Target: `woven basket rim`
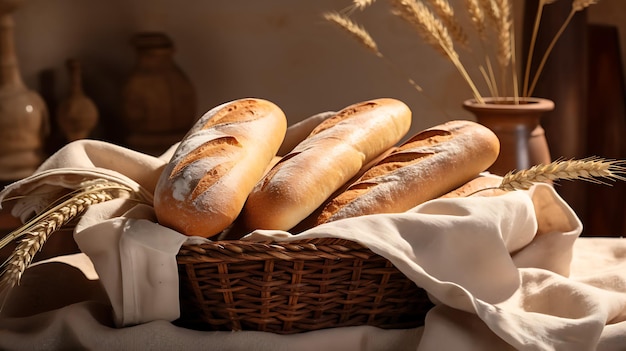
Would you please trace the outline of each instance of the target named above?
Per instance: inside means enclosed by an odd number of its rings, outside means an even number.
[[[231,261],[250,261],[271,259],[294,260],[349,259],[353,258],[366,259],[376,255],[367,247],[352,240],[330,237],[301,239],[292,241],[282,241],[268,240],[264,241],[232,240],[213,241],[199,244],[183,244],[177,256],[177,260],[179,264],[199,262]]]

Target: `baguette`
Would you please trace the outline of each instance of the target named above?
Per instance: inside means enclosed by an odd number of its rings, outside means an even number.
[[[283,111],[273,103],[263,99],[249,98],[232,101],[215,107],[202,116],[183,139],[163,171],[156,187],[154,199],[155,212],[159,223],[190,236],[212,237],[231,225],[241,211],[249,193],[264,174],[274,158],[285,136],[287,121]]]
[[[284,156],[290,152],[303,140],[311,133],[313,129],[327,119],[335,115],[337,112],[330,111],[326,111],[308,117],[292,125],[288,126],[285,138],[277,154],[279,156]]]
[[[250,194],[241,215],[241,227],[246,230],[263,229],[289,230],[312,213],[338,189],[351,179],[368,163],[397,143],[405,136],[410,127],[412,115],[408,106],[399,100],[387,98],[382,98],[362,102],[346,107],[320,124],[301,142],[289,153],[258,183]]]
[[[394,146],[384,152],[372,161],[364,166],[353,178],[345,184],[341,186],[338,190],[333,193],[330,198],[333,198],[338,195],[342,193],[353,183],[357,180],[370,168],[376,164],[390,153],[394,151],[397,148]],[[296,234],[312,228],[317,225],[317,218],[320,214],[324,208],[324,203],[316,209],[308,216],[303,220],[289,230],[292,234]]]
[[[499,153],[499,140],[491,130],[475,122],[461,120],[448,122],[421,132],[411,138],[366,172],[344,192],[327,202],[317,221],[316,225],[344,218],[379,213],[397,213],[406,211],[426,201],[443,195],[471,180],[494,163]]]
[[[441,196],[440,198],[452,198],[476,196],[498,196],[507,192],[498,188],[502,182],[502,178],[503,177],[491,174],[482,174],[471,180],[459,187]]]

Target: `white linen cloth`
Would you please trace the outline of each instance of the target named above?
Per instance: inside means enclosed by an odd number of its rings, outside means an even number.
[[[177,327],[170,322],[178,317],[178,280],[175,257],[181,244],[206,239],[188,237],[157,224],[151,207],[120,199],[91,206],[76,227],[75,238],[82,252],[37,264],[26,271],[21,284],[13,290],[0,318],[0,350],[25,349],[169,350],[173,349],[244,350],[623,350],[626,342],[626,242],[619,238],[579,238],[583,226],[571,209],[550,186],[541,184],[528,191],[511,192],[500,196],[432,200],[402,214],[383,214],[343,220],[319,226],[295,236],[283,231],[256,231],[245,240],[297,240],[309,237],[333,236],[358,241],[393,262],[404,274],[426,290],[437,305],[427,314],[425,327],[403,330],[383,330],[371,327],[338,328],[286,336],[257,332],[200,332]],[[13,208],[14,215],[25,218],[33,211],[40,211],[50,187],[73,188],[84,178],[105,177],[120,181],[149,196],[167,156],[155,158],[103,142],[83,140],[69,145],[51,157],[34,176],[7,187],[0,195],[0,199],[17,194],[31,195]]]

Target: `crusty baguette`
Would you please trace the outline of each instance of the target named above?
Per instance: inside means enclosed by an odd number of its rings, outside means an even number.
[[[367,164],[349,181],[343,185],[328,198],[333,198],[344,192],[349,186],[357,180],[370,168],[376,164],[385,157],[396,149],[396,146],[390,148],[371,161]],[[292,234],[296,234],[309,229],[317,225],[317,219],[319,215],[320,215],[324,208],[324,204],[316,209],[308,216],[303,220],[289,230]]]
[[[213,108],[202,116],[183,139],[161,175],[155,191],[154,206],[159,223],[188,235],[210,237],[219,233],[231,224],[239,214],[249,193],[266,171],[273,159],[285,136],[287,121],[283,111],[273,103],[263,99],[249,98],[232,101]]]
[[[242,227],[248,230],[261,229],[273,229],[288,230],[304,219],[327,200],[332,194],[361,170],[363,166],[400,141],[406,134],[410,127],[412,115],[408,106],[399,100],[388,98],[382,98],[362,102],[346,107],[320,124],[273,168],[255,187],[248,198],[241,215]]]
[[[425,201],[436,198],[460,186],[475,177],[489,167],[497,158],[499,151],[499,140],[491,130],[475,122],[460,120],[448,122],[421,132],[409,139],[376,165],[371,168],[344,192],[329,201],[318,218],[317,224],[345,218],[378,213],[396,213],[408,210]]]
[[[325,111],[308,117],[298,122],[288,126],[285,138],[277,153],[277,155],[282,157],[290,152],[303,140],[320,124],[330,117],[334,116],[337,112],[329,111]]]
[[[476,196],[498,196],[507,192],[498,188],[502,181],[502,177],[491,174],[480,174],[480,175],[457,188],[441,196],[440,198],[452,198]]]

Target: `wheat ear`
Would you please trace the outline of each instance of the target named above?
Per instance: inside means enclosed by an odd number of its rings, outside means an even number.
[[[344,15],[340,14],[336,12],[327,12],[323,14],[323,18],[328,21],[338,26],[343,30],[350,34],[354,38],[365,47],[379,57],[383,56],[381,52],[380,52],[376,43],[369,33],[361,26],[348,17]]]
[[[500,16],[499,10],[496,4],[495,0],[479,0],[479,3],[485,14],[486,19],[490,22],[495,25],[498,23]]]
[[[363,10],[372,5],[375,1],[376,0],[353,0],[353,7],[359,10]]]
[[[467,48],[468,46],[468,39],[467,35],[460,24],[458,22],[455,17],[455,14],[453,9],[447,0],[428,0],[434,12],[439,18],[448,31],[455,42],[459,43],[462,47]]]
[[[415,0],[392,0],[391,3],[395,10],[394,13],[402,18],[414,27],[423,40],[445,56],[450,60],[470,87],[476,100],[480,103],[484,102],[480,93],[459,58],[458,54],[454,48],[453,41],[445,26],[434,15],[426,5]]]
[[[486,37],[485,34],[486,25],[485,24],[485,16],[484,11],[480,4],[478,0],[465,0],[466,6],[470,20],[479,36],[483,42]]]
[[[478,64],[478,68],[492,97],[498,97],[497,83],[493,71],[490,58],[487,53],[486,44],[487,37],[486,24],[486,18],[485,11],[479,0],[465,0],[466,8],[471,22],[480,40],[483,55],[485,56],[485,65]]]
[[[4,268],[0,274],[0,291],[4,296],[1,307],[11,288],[18,284],[24,272],[29,266],[37,252],[41,250],[51,234],[81,214],[91,205],[122,197],[130,197],[135,193],[132,189],[118,183],[100,179],[84,182],[82,188],[73,193],[70,197],[55,205],[40,215],[32,219],[21,227],[10,233],[6,237],[15,238],[26,236],[19,243],[9,258],[0,266]]]
[[[500,185],[498,188],[506,191],[517,190],[528,190],[534,183],[541,182],[548,182],[560,180],[583,180],[596,183],[604,184],[608,184],[600,179],[604,179],[626,181],[626,161],[622,160],[612,160],[596,157],[592,157],[578,160],[558,160],[546,165],[537,165],[525,170],[514,172],[510,172],[504,176]]]
[[[501,17],[500,9],[496,1],[497,0],[476,0],[472,6],[476,6],[477,9],[467,9],[474,12],[479,11],[482,13],[483,28],[488,23],[492,24],[493,28],[499,28],[502,15]],[[497,97],[500,95],[497,83],[489,55],[486,55],[486,62],[489,74],[489,81],[491,96]],[[486,52],[488,51],[484,48],[485,44],[483,43],[487,37],[486,30],[480,37],[483,44],[483,51]]]
[[[399,69],[380,52],[376,43],[371,36],[365,29],[363,26],[359,25],[347,16],[334,12],[328,12],[323,14],[324,19],[336,25],[341,29],[345,31],[358,41],[362,45],[367,49],[372,52],[378,57],[384,60],[398,75],[405,76]],[[412,78],[406,79],[410,85],[420,93],[424,94],[426,96],[422,87],[413,80]]]
[[[499,16],[496,28],[498,35],[498,51],[497,55],[499,63],[503,67],[507,67],[510,63],[512,53],[511,48],[511,35],[512,31],[511,6],[509,0],[496,0],[496,5],[498,9]]]
[[[526,96],[532,96],[538,80],[539,76],[540,76],[548,58],[556,43],[576,13],[583,10],[597,2],[597,0],[574,0],[570,11],[567,17],[550,43],[543,56],[538,67]]]

